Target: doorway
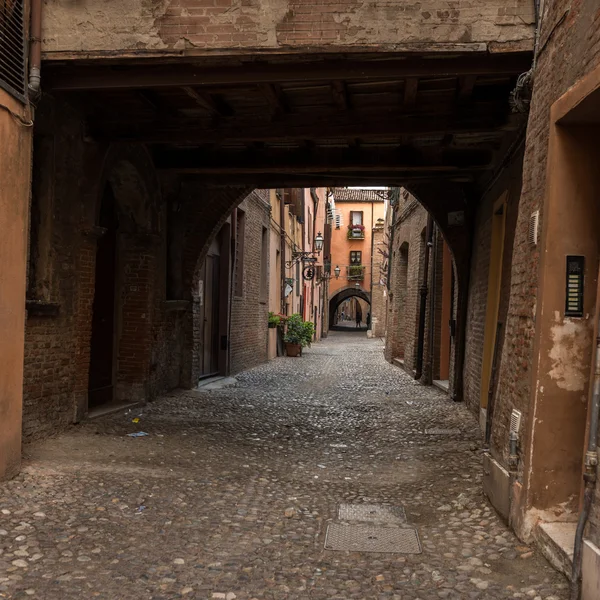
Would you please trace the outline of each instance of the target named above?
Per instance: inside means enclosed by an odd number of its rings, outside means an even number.
[[[505,193],[494,203],[492,218],[491,248],[489,265],[485,328],[480,393],[480,424],[483,431],[487,418],[488,402],[494,353],[498,331],[498,317],[500,301],[505,230],[507,193]]]
[[[451,327],[453,296],[453,271],[452,258],[449,246],[444,240],[442,243],[442,279],[441,302],[440,327],[440,341],[438,361],[439,367],[439,381],[444,389],[448,389],[450,366],[451,344]]]
[[[203,346],[203,356],[201,373],[201,377],[206,377],[219,374],[219,318],[220,296],[220,257],[218,253],[213,253],[207,256],[205,263],[204,276],[204,323]]]
[[[111,187],[107,184],[101,203],[99,226],[105,230],[97,243],[95,274],[95,287],[92,314],[92,324],[88,389],[88,410],[110,403],[114,399],[115,375],[115,323],[117,240],[118,218],[115,198]]]

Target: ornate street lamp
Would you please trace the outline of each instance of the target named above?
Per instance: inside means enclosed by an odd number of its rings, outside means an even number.
[[[340,274],[341,270],[339,266],[340,265],[336,265],[335,270],[334,268],[335,278],[338,279],[339,279]]]
[[[321,232],[319,232],[316,236],[314,242],[314,246],[317,253],[321,252],[323,248],[323,244],[324,240],[323,236]]]

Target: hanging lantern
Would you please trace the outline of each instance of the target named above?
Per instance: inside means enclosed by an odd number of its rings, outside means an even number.
[[[319,232],[316,236],[314,242],[315,249],[317,253],[321,252],[323,248],[323,244],[324,240],[323,236],[321,232]]]

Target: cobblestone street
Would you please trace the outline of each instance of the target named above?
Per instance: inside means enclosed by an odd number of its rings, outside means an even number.
[[[305,351],[302,359],[281,358],[237,376],[237,384],[209,391],[175,392],[144,407],[87,422],[55,438],[25,448],[24,470],[17,479],[0,485],[0,598],[85,599],[223,599],[227,600],[348,599],[501,599],[566,600],[567,584],[532,547],[521,544],[500,521],[483,496],[481,441],[476,421],[463,405],[453,403],[437,390],[417,385],[405,372],[384,362],[381,340],[368,340],[364,334],[341,332]],[[327,524],[338,521],[339,503],[380,503],[405,507],[407,524],[417,528],[422,546],[422,554],[362,553],[324,550]],[[143,431],[149,436],[134,438],[126,434]]]

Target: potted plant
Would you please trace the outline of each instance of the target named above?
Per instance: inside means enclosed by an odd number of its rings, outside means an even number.
[[[281,319],[280,316],[272,312],[269,312],[268,317],[268,327],[274,329],[278,327],[280,323]]]
[[[286,347],[286,356],[295,357],[301,356],[302,352],[302,348],[310,344],[314,330],[314,325],[310,322],[304,322],[300,314],[292,314],[287,320],[287,325],[284,340]]]
[[[365,229],[364,225],[360,224],[348,224],[348,230],[347,239],[364,239]]]

